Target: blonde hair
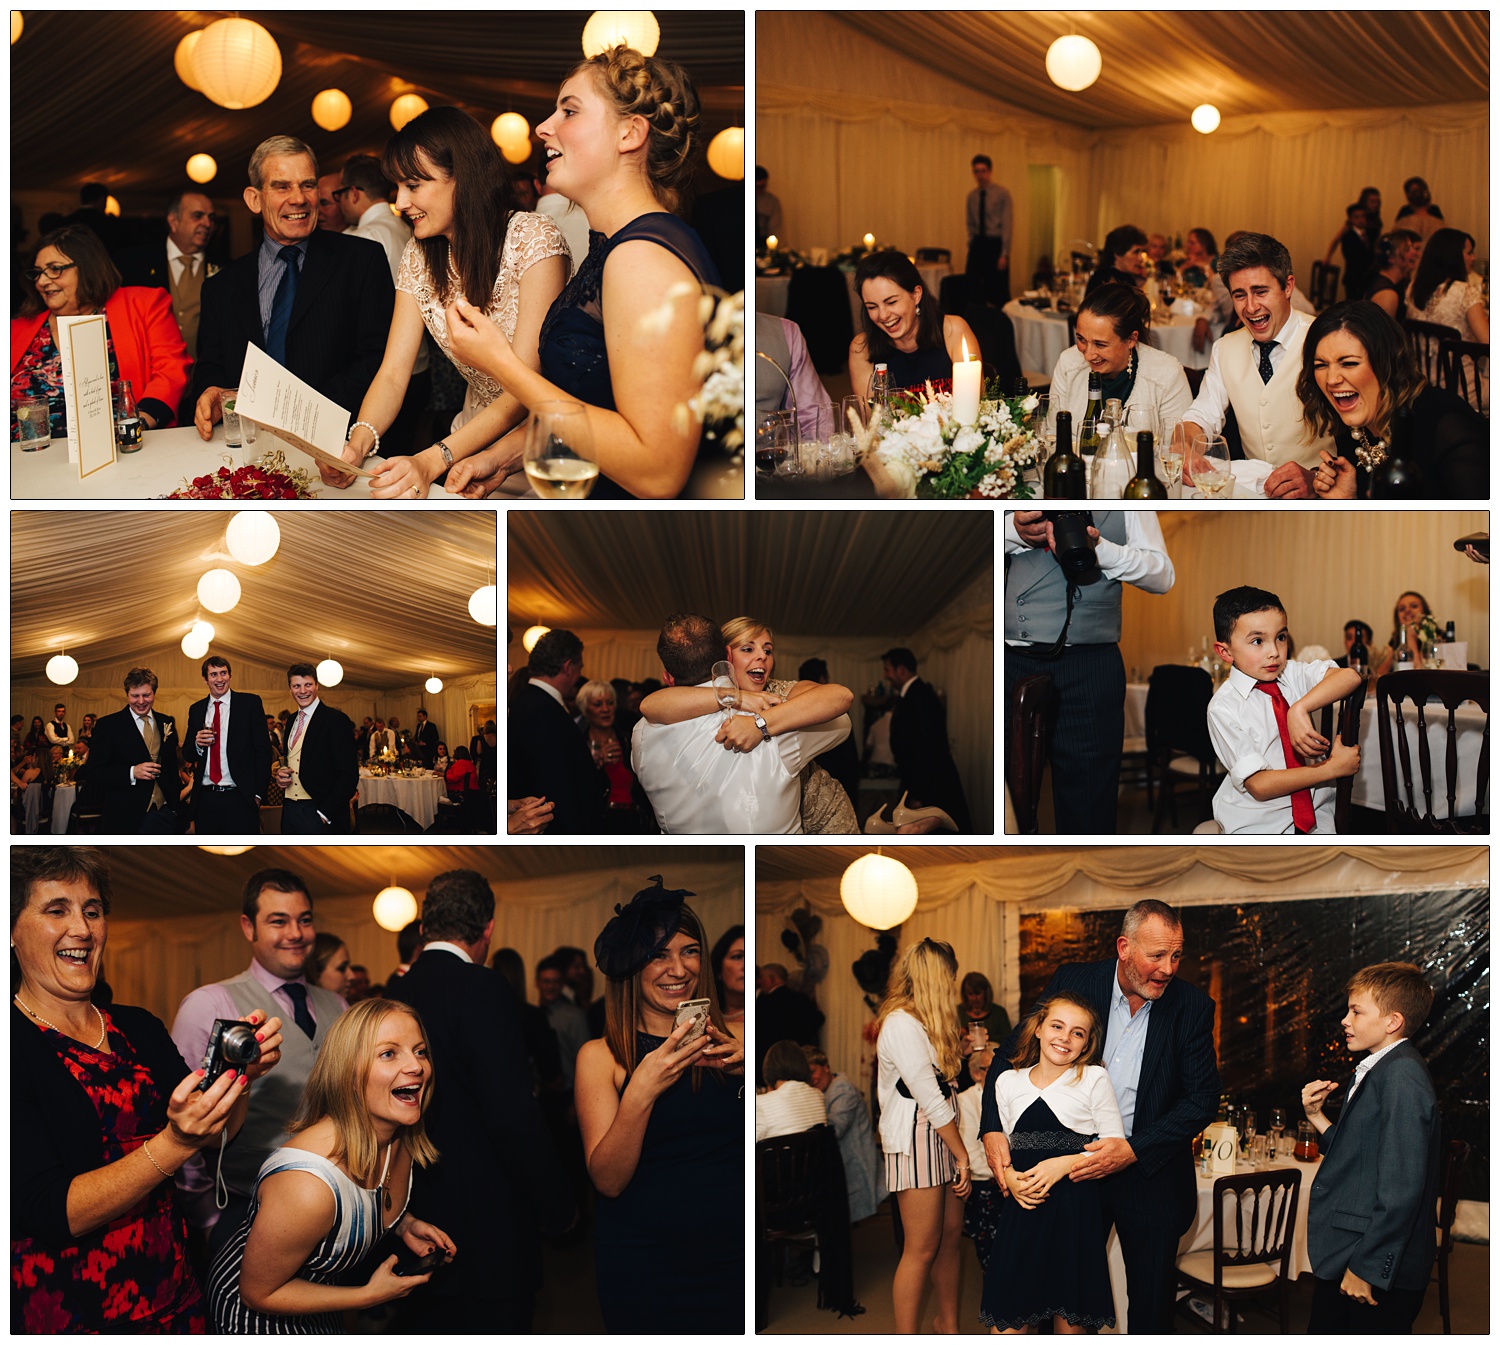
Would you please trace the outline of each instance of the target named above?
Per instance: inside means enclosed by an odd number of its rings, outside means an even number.
[[[404,1014],[414,1022],[425,1043],[426,1030],[416,1009],[398,1001],[377,998],[356,1002],[337,1019],[321,1046],[296,1112],[287,1129],[295,1135],[326,1117],[333,1121],[336,1137],[332,1161],[343,1162],[356,1183],[369,1188],[379,1179],[380,1144],[364,1098],[382,1022],[388,1014]],[[431,1103],[435,1078],[434,1068],[423,1091],[421,1113],[415,1123],[399,1129],[396,1136],[419,1166],[427,1167],[438,1159],[438,1151],[426,1133],[424,1115]]]
[[[1028,1069],[1040,1061],[1040,1042],[1037,1033],[1056,1004],[1065,1003],[1082,1010],[1088,1016],[1089,1034],[1075,1064],[1074,1083],[1082,1079],[1084,1070],[1089,1065],[1099,1063],[1102,1056],[1103,1034],[1098,1017],[1092,1005],[1079,995],[1069,992],[1061,992],[1046,999],[1024,1018],[1018,1030],[1016,1047],[1009,1060],[1015,1069]]]
[[[893,969],[886,998],[877,1017],[877,1026],[882,1026],[889,1015],[899,1009],[910,1013],[922,1025],[935,1052],[939,1070],[947,1080],[956,1079],[963,1065],[957,1019],[952,1009],[956,998],[958,961],[950,944],[927,938],[906,947]]]
[[[721,632],[726,648],[754,635],[763,633],[774,642],[774,631],[764,622],[750,616],[741,616],[732,619],[721,626]]]
[[[619,45],[587,59],[572,69],[568,78],[590,70],[602,95],[620,119],[641,115],[649,128],[644,160],[645,177],[652,194],[669,210],[678,211],[684,189],[692,178],[699,141],[699,101],[691,79],[680,65]]]
[[[591,680],[583,684],[575,693],[575,703],[580,712],[586,711],[589,706],[598,701],[617,702],[617,692],[611,683],[598,680]]]

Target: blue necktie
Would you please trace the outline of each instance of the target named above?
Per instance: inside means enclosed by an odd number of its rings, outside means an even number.
[[[1263,383],[1269,383],[1274,372],[1271,362],[1271,350],[1277,345],[1276,341],[1256,342],[1259,349],[1259,373]]]
[[[298,274],[298,250],[294,245],[283,246],[277,258],[285,267],[275,293],[266,334],[267,353],[279,364],[286,365],[286,339],[295,298]]]
[[[315,1023],[307,1007],[307,987],[299,983],[285,983],[282,988],[292,1001],[295,1025],[304,1032],[310,1040],[315,1034]]]

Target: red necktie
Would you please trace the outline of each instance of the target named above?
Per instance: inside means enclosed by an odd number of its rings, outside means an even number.
[[[1291,741],[1288,723],[1288,703],[1276,682],[1257,681],[1256,688],[1271,697],[1286,767],[1290,769],[1304,765],[1294,751]],[[1315,827],[1315,815],[1310,789],[1298,789],[1291,794],[1292,812],[1295,830],[1301,834],[1311,833]]]
[[[221,700],[215,700],[213,706],[213,720],[211,728],[214,734],[214,739],[210,749],[209,762],[209,777],[211,782],[216,785],[220,782],[222,776],[220,750],[221,718]]]

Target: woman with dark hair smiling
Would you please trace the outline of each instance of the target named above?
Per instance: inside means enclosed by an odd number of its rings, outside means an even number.
[[[710,960],[717,982],[719,1003],[730,1033],[744,1041],[746,1013],[745,943],[743,924],[736,924],[728,928],[714,945]]]
[[[970,357],[979,358],[979,343],[964,319],[943,314],[934,297],[925,293],[916,267],[904,254],[891,250],[866,254],[855,270],[855,285],[862,302],[859,333],[850,344],[848,372],[855,394],[868,396],[876,363],[887,364],[891,389],[920,388],[928,380],[938,383],[951,380],[953,364],[962,360],[965,340]]]
[[[538,368],[538,341],[543,319],[569,276],[569,253],[560,231],[549,217],[521,210],[505,160],[487,132],[466,113],[455,107],[433,107],[410,121],[387,143],[382,168],[398,186],[396,205],[414,227],[398,271],[394,311],[384,359],[363,400],[342,456],[357,465],[379,449],[379,437],[399,413],[425,329],[468,382],[464,405],[447,436],[413,456],[393,458],[371,482],[371,496],[382,499],[425,498],[431,483],[458,461],[484,450],[525,420],[526,410],[514,394],[489,374],[466,364],[452,351],[445,309],[462,296],[498,324],[530,370]],[[324,481],[345,487],[355,479],[324,468]]]
[[[1427,384],[1398,325],[1375,304],[1364,300],[1331,306],[1315,319],[1307,332],[1297,387],[1306,424],[1314,437],[1333,435],[1339,457],[1324,451],[1312,483],[1319,497],[1337,499],[1372,498],[1376,470],[1386,461],[1393,422],[1400,415],[1410,429],[1401,453],[1408,468],[1424,479],[1418,498],[1474,499],[1489,498],[1489,427],[1480,415],[1451,393]]]
[[[1111,230],[1100,247],[1097,265],[1085,289],[1086,296],[1105,283],[1117,283],[1135,288],[1143,287],[1145,275],[1147,236],[1139,227],[1127,224]]]
[[[1488,315],[1482,291],[1467,280],[1474,256],[1474,238],[1460,230],[1445,228],[1433,232],[1423,249],[1407,296],[1406,318],[1452,327],[1457,330],[1464,341],[1485,343],[1489,341]]]

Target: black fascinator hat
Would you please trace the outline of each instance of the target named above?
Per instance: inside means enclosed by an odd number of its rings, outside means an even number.
[[[601,972],[611,980],[629,980],[663,950],[678,929],[684,899],[695,894],[688,891],[665,889],[661,875],[653,875],[650,880],[656,885],[639,891],[628,904],[615,906],[616,913],[597,938],[594,947],[595,962]]]

